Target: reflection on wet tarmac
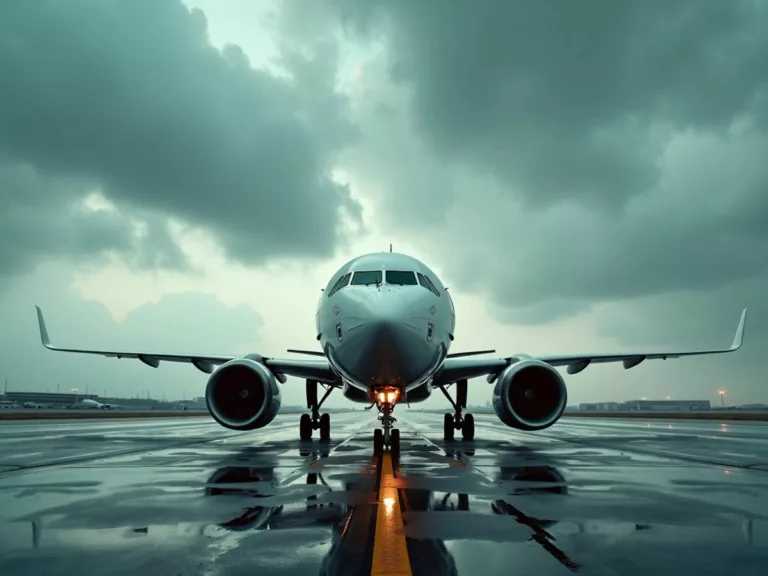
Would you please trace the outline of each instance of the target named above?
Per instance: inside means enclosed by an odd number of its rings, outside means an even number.
[[[373,459],[369,470],[354,481],[343,481],[341,498],[337,495],[326,503],[319,503],[317,493],[308,494],[302,506],[264,505],[265,500],[273,498],[281,492],[274,482],[274,469],[267,467],[227,467],[216,470],[206,484],[205,496],[237,498],[243,507],[242,513],[218,526],[227,530],[282,530],[317,525],[331,527],[332,544],[322,562],[320,575],[363,573],[370,559],[370,554],[360,554],[361,546],[344,545],[354,513],[367,519],[367,526],[358,522],[353,529],[366,535],[364,539],[370,549],[371,540],[383,536],[373,530],[372,521],[375,516],[371,508],[385,506],[389,515],[395,502],[393,498],[384,498],[380,503],[359,498],[362,494],[373,496],[376,481],[373,471],[380,461]],[[457,575],[456,564],[442,537],[433,537],[447,525],[457,526],[463,534],[453,536],[467,537],[466,528],[458,518],[449,521],[441,515],[447,512],[471,512],[469,493],[434,493],[428,490],[409,488],[407,478],[400,488],[403,500],[402,508],[408,553],[413,574]],[[506,495],[519,497],[540,494],[567,495],[567,485],[555,468],[530,466],[520,467],[504,466],[499,468],[498,479],[515,486]],[[553,545],[554,538],[544,530],[557,521],[528,517],[504,498],[499,498],[487,504],[491,514],[513,517],[519,524],[528,528],[527,537],[541,545],[569,569],[576,570],[579,566]],[[334,491],[320,472],[307,472],[305,485],[321,487],[326,494]],[[329,457],[326,452],[307,454],[320,459]],[[370,509],[362,512],[363,505]]]
[[[427,433],[440,419],[426,414],[404,422],[401,455],[387,474],[394,493],[383,490],[384,463],[372,456],[370,435],[355,415],[338,416],[338,439],[326,444],[298,441],[292,420],[268,435],[250,433],[211,441],[204,426],[188,426],[198,445],[158,437],[143,453],[127,442],[121,454],[84,460],[85,455],[109,444],[109,437],[85,439],[68,447],[79,464],[63,466],[37,461],[34,469],[0,472],[0,574],[81,574],[99,567],[98,573],[228,576],[232,574],[377,574],[373,551],[384,536],[404,543],[408,574],[482,575],[493,576],[512,573],[571,574],[723,573],[727,566],[737,566],[741,574],[763,574],[768,555],[768,478],[758,466],[768,465],[768,450],[760,452],[755,442],[756,430],[730,426],[728,444],[712,443],[709,458],[716,461],[740,454],[752,458],[740,468],[698,464],[674,456],[700,452],[710,429],[699,431],[685,423],[674,436],[641,435],[644,423],[627,427],[626,442],[620,443],[614,427],[586,431],[582,425],[555,430],[573,442],[495,429],[492,419],[476,419],[484,438],[446,443]],[[28,445],[15,446],[14,455],[27,450],[45,454],[60,440],[41,441],[37,432]],[[145,430],[136,436],[143,447],[153,433]],[[668,449],[668,458],[645,453]],[[399,517],[400,525],[376,520]]]

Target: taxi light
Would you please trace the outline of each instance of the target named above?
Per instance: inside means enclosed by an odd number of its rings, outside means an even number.
[[[396,388],[388,388],[377,392],[376,396],[379,404],[395,404],[399,397],[400,391]]]

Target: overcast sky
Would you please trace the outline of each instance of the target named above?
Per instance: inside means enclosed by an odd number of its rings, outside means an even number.
[[[763,360],[768,342],[768,6],[757,0],[646,0],[642,2],[464,0],[73,0],[0,3],[0,381],[7,377],[9,390],[78,389],[131,397],[141,393],[177,398],[203,395],[207,376],[190,366],[147,367],[137,362],[49,353],[39,343],[33,304],[43,307],[53,343],[150,351],[283,355],[286,348],[314,348],[314,307],[329,277],[346,259],[393,246],[426,261],[450,288],[458,311],[455,351],[493,347],[501,354],[683,349],[730,344],[742,307],[751,308],[744,348],[733,355],[645,363],[627,372],[620,365],[596,366],[568,378],[569,403],[640,398],[716,399],[722,388],[729,403],[768,402]],[[292,379],[284,387],[286,403],[303,403],[302,382]],[[470,389],[471,404],[490,400],[491,389],[480,379]]]

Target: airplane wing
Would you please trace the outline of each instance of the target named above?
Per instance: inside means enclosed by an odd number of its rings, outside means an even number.
[[[49,337],[42,310],[36,305],[41,340],[43,345],[50,350],[83,354],[98,355],[107,357],[136,359],[153,368],[157,368],[161,362],[189,363],[201,371],[208,374],[213,373],[214,367],[240,357],[236,356],[202,355],[192,354],[166,354],[150,352],[130,352],[67,348],[52,345]],[[327,360],[301,360],[270,358],[254,354],[249,357],[264,363],[281,383],[286,383],[286,376],[311,379],[325,383],[334,384],[338,382],[338,377],[331,368]]]
[[[625,369],[633,368],[646,360],[676,358],[691,356],[729,353],[739,349],[742,345],[747,313],[746,307],[742,312],[738,326],[731,346],[727,348],[673,352],[646,352],[603,354],[576,354],[532,356],[528,355],[520,355],[504,358],[480,359],[458,357],[446,359],[442,369],[435,378],[435,385],[445,385],[460,380],[488,375],[491,383],[500,372],[510,364],[526,359],[536,359],[556,367],[567,366],[568,374],[576,374],[594,363],[622,362]]]

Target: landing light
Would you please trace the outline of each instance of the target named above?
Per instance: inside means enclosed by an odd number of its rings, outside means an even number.
[[[378,391],[376,396],[379,404],[395,404],[399,398],[400,390],[397,388],[389,388]]]

